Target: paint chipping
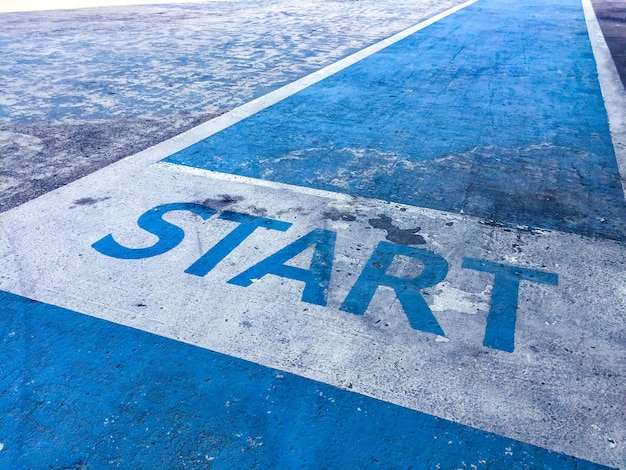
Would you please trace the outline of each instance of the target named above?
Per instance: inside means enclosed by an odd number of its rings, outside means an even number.
[[[325,212],[323,213],[323,217],[330,220],[335,221],[356,221],[356,216],[352,214],[344,212],[341,212],[336,209],[332,209],[331,211]]]
[[[485,291],[476,293],[470,293],[460,289],[452,287],[447,281],[440,284],[441,290],[432,296],[432,303],[430,306],[431,310],[437,312],[452,311],[470,314],[475,314],[481,311],[489,311],[489,304],[491,292],[491,285]]]
[[[369,219],[369,223],[373,228],[386,230],[387,234],[386,239],[394,243],[402,245],[411,245],[426,244],[425,240],[421,235],[417,234],[421,229],[421,227],[417,227],[412,229],[401,229],[393,224],[392,219],[384,214],[378,214],[377,218]]]

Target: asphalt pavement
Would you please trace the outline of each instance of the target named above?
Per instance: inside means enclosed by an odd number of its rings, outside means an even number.
[[[626,199],[626,91],[624,87],[625,24],[619,2],[565,0],[403,2],[243,0],[0,13],[0,172],[0,445],[0,468],[276,468],[575,469],[626,468]]]

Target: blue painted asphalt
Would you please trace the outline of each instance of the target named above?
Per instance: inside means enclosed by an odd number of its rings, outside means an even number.
[[[49,468],[136,468],[386,468],[601,469],[605,467],[435,417],[262,366],[0,291],[0,305],[4,305],[0,319],[0,361],[6,366],[1,377],[0,418],[4,448],[0,455],[1,469]]]
[[[169,163],[476,216],[505,224],[531,226],[626,242],[626,207],[594,61],[580,4],[574,0],[558,0],[549,4],[484,0],[222,131],[164,159]],[[0,468],[372,468],[601,469],[600,465],[379,400],[319,382],[72,311],[0,290],[0,412]],[[339,310],[362,316],[379,286],[392,287],[414,329],[445,336],[420,291],[446,279],[449,262],[433,251],[380,241]],[[200,280],[260,226],[286,232],[291,223],[230,211],[222,211],[193,202],[149,206],[137,225],[160,238],[149,248],[128,248],[104,232],[96,243],[82,232],[76,237],[108,258],[134,260],[161,255],[183,242],[185,231],[161,218],[164,212],[181,210],[240,224],[206,252],[197,233],[201,256],[184,271],[193,282]],[[306,283],[302,301],[325,307],[337,233],[318,227],[226,281],[245,288],[269,273]],[[512,353],[520,279],[557,286],[558,275],[464,256],[461,268],[495,275],[484,345],[503,354]],[[417,258],[423,271],[410,279],[386,274],[396,257]],[[311,265],[308,270],[287,263],[314,245]],[[119,264],[102,278],[123,272],[130,277],[137,265]],[[121,203],[115,196],[88,200],[97,215],[98,204]],[[71,264],[84,254],[73,246]],[[96,299],[91,302],[106,310],[111,307]],[[173,276],[171,272],[154,271],[155,276]],[[116,321],[129,313],[121,308]]]
[[[166,161],[206,169],[472,215],[499,222],[626,240],[626,206],[592,51],[580,3],[575,0],[561,0],[545,3],[492,0],[479,2],[229,128],[169,157]]]

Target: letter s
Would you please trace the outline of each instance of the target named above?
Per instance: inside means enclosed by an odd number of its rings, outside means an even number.
[[[94,249],[107,256],[120,259],[140,259],[152,257],[162,254],[176,247],[184,238],[184,232],[181,228],[166,221],[162,218],[165,213],[179,210],[192,212],[200,216],[205,220],[217,213],[214,209],[200,204],[192,203],[171,203],[158,206],[149,210],[140,216],[137,222],[139,227],[157,236],[159,240],[152,246],[143,248],[129,248],[119,244],[110,234],[91,245]]]

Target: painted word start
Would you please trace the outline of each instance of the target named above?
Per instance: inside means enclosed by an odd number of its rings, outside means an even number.
[[[393,289],[413,329],[442,336],[446,336],[422,295],[421,290],[434,286],[446,278],[449,264],[442,256],[429,250],[381,241],[362,270],[356,282],[341,305],[340,310],[357,315],[364,315],[379,285]],[[246,287],[268,274],[304,282],[302,301],[326,307],[335,250],[336,232],[324,229],[315,229],[229,280],[230,284]],[[491,273],[494,278],[483,346],[513,353],[519,287],[521,280],[554,285],[558,284],[557,274],[471,258],[463,258],[462,268]],[[110,234],[91,245],[95,250],[107,256],[120,259],[142,259],[160,255],[178,246],[185,237],[183,229],[163,219],[163,215],[172,211],[190,211],[206,220],[216,214],[217,210],[201,204],[191,203],[172,203],[155,207],[141,215],[137,222],[139,227],[159,238],[152,246],[141,248],[129,248],[119,244]],[[219,219],[237,223],[235,228],[184,271],[189,274],[202,277],[206,275],[258,228],[283,232],[289,229],[292,223],[231,211],[224,211],[219,214]],[[409,278],[386,274],[397,255],[415,258],[423,264],[423,268],[417,277]],[[309,269],[287,265],[289,261],[313,246],[313,253]]]

